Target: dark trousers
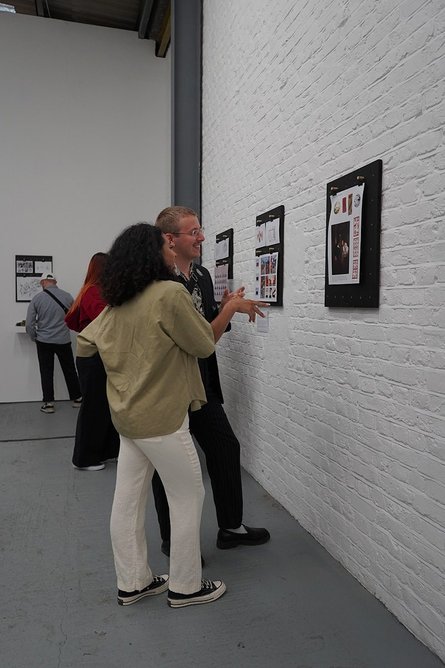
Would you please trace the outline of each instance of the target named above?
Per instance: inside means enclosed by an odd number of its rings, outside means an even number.
[[[54,356],[57,355],[65,380],[70,398],[75,399],[79,398],[81,394],[79,382],[74,362],[71,343],[63,344],[55,344],[36,341],[43,397],[44,402],[54,402]]]
[[[106,392],[106,373],[100,356],[97,354],[89,358],[76,357],[76,362],[79,375],[81,391],[83,399],[79,412],[76,429],[75,443],[72,461],[75,466],[83,467],[96,465],[104,461],[118,456],[120,440],[117,432],[112,423]]]
[[[207,468],[211,484],[219,528],[238,528],[242,522],[243,506],[240,460],[240,446],[219,400],[208,393],[208,403],[198,411],[194,411],[189,413],[190,431],[205,454]],[[156,471],[152,481],[155,504],[159,522],[162,540],[170,540],[170,525],[168,504],[162,483]]]

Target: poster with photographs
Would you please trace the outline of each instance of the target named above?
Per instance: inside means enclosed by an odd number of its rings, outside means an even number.
[[[214,279],[214,294],[216,302],[220,302],[226,289],[230,291],[229,272],[229,267],[228,263],[218,264],[220,265],[215,266]]]
[[[368,164],[360,166],[349,172],[337,177],[326,184],[325,285],[324,305],[328,307],[361,308],[379,308],[380,274],[380,240],[382,197],[382,181],[383,161],[379,159]]]
[[[356,284],[360,282],[360,258],[363,196],[364,184],[360,184],[331,195],[331,209],[328,227],[327,243],[328,285],[351,284]]]
[[[256,257],[255,298],[272,303],[276,303],[278,299],[278,294],[277,290],[278,284],[279,252],[273,252],[260,255]]]
[[[256,249],[262,248],[262,247],[275,245],[280,243],[280,216],[262,222],[256,226]]]
[[[255,298],[269,303],[274,306],[283,306],[283,267],[284,245],[284,217],[285,213],[284,206],[282,205],[256,216],[255,239]]]
[[[30,302],[33,297],[41,291],[40,278],[44,272],[53,272],[53,260],[52,256],[43,256],[15,255],[15,262],[16,302]]]

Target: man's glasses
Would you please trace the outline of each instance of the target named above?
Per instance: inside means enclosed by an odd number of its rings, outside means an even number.
[[[203,226],[198,228],[194,228],[191,230],[187,232],[175,232],[172,234],[179,235],[188,235],[194,237],[198,237],[198,236],[203,234],[204,230]]]

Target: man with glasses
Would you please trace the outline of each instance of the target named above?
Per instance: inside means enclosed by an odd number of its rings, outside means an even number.
[[[190,430],[205,454],[207,467],[211,483],[219,528],[216,546],[221,549],[233,548],[239,545],[259,545],[267,542],[271,536],[265,528],[253,528],[242,524],[243,506],[240,459],[240,446],[223,409],[223,399],[219,376],[216,353],[199,362],[201,374],[207,397],[207,404],[199,410],[190,413]],[[215,342],[230,328],[230,321],[235,313],[246,313],[250,321],[255,322],[256,316],[265,317],[260,308],[264,303],[244,298],[244,287],[232,292],[225,291],[219,308],[214,297],[213,282],[207,269],[194,263],[201,255],[201,245],[205,238],[196,213],[188,208],[175,206],[164,209],[158,216],[155,224],[161,229],[175,252],[179,278],[191,294],[195,307],[212,325]],[[170,526],[168,505],[159,475],[154,474],[153,487],[162,540],[161,550],[168,555],[170,551]]]

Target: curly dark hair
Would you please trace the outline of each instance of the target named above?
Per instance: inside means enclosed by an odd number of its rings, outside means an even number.
[[[171,270],[166,266],[162,253],[162,248],[165,241],[160,229],[147,223],[140,222],[125,229],[115,240],[109,252],[101,280],[102,293],[104,298],[110,306],[118,306],[130,300],[155,280],[171,280],[175,278]]]

